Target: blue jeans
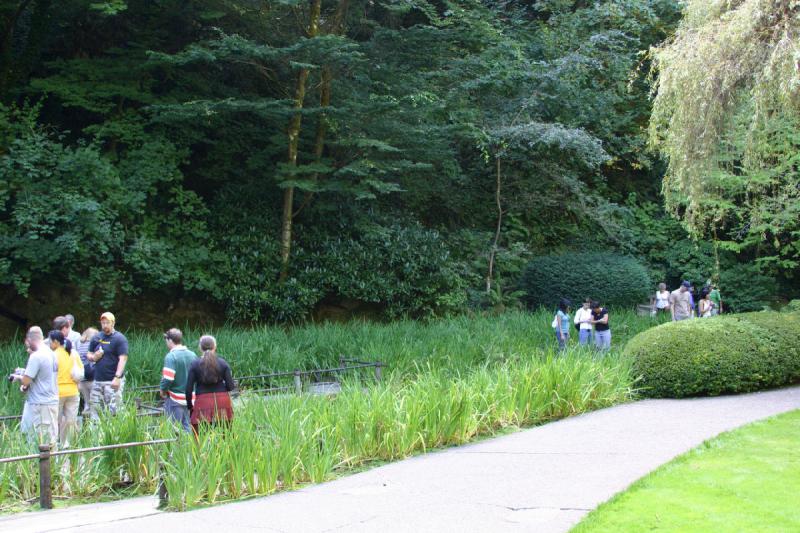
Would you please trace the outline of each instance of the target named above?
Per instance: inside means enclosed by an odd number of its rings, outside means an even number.
[[[592,329],[579,329],[579,344],[583,346],[587,345],[591,342],[592,336]]]
[[[610,349],[611,341],[611,330],[599,331],[595,330],[595,344],[598,349],[602,350],[606,350]]]
[[[189,413],[186,405],[180,404],[171,398],[167,397],[164,404],[164,411],[166,416],[182,426],[185,431],[189,432],[191,429]]]
[[[555,333],[557,341],[559,346],[558,350],[562,352],[565,348],[566,350],[566,345],[569,339],[569,332],[566,332],[561,335],[560,336],[557,330]]]

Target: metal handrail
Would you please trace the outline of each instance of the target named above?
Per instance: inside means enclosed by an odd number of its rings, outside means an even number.
[[[0,458],[0,464],[39,459],[39,492],[40,508],[45,509],[52,509],[51,466],[51,458],[55,456],[70,455],[136,447],[177,442],[176,438],[170,439],[159,439],[148,441],[133,442],[74,449],[68,449],[56,451],[51,451],[49,444],[40,445],[38,454],[4,458]],[[168,497],[163,474],[165,469],[159,463],[159,484],[158,491],[160,506],[165,505]]]
[[[6,458],[0,458],[0,464],[5,464],[21,461],[39,459],[40,492],[40,506],[44,509],[52,509],[52,501],[50,459],[55,456],[69,455],[168,443],[177,441],[176,438],[98,446],[89,448],[50,451],[50,445],[39,445],[40,453]],[[238,381],[286,377],[293,377],[293,386],[273,387],[258,389],[249,389],[255,392],[287,391],[294,388],[297,393],[302,393],[302,383],[301,376],[325,374],[333,374],[350,370],[365,368],[375,368],[375,379],[380,380],[383,363],[379,361],[375,362],[368,362],[346,359],[340,356],[340,366],[333,368],[302,371],[298,370],[240,377]],[[158,493],[161,506],[166,503],[167,496],[166,487],[163,477],[163,468],[159,465],[161,470]],[[157,408],[142,404],[141,399],[137,399],[137,409],[145,409],[147,413],[138,413],[137,416],[153,416],[162,412]],[[160,387],[156,385],[128,389],[135,391],[156,391]],[[21,419],[19,414],[9,416],[0,416],[0,422]]]
[[[251,392],[262,393],[277,392],[290,390],[294,388],[298,393],[302,392],[301,376],[328,374],[335,374],[352,370],[357,370],[365,368],[374,368],[376,380],[380,380],[384,364],[380,361],[370,362],[340,357],[340,367],[308,370],[298,370],[243,376],[235,379],[239,385],[244,381],[266,380],[266,379],[294,377],[294,384],[290,386],[246,389]],[[158,392],[159,385],[148,385],[126,389],[132,394],[139,393]],[[143,408],[148,412],[138,413],[137,416],[154,416],[161,413],[160,409],[147,406],[137,403],[137,408]],[[0,416],[0,423],[22,419],[21,415],[12,415],[10,416]]]
[[[243,376],[235,378],[237,382],[248,381],[259,379],[287,377],[301,376],[330,373],[338,373],[350,370],[355,370],[363,368],[376,368],[384,366],[382,362],[370,362],[342,359],[342,362],[353,363],[349,365],[322,369],[287,371]],[[148,385],[146,386],[133,387],[127,390],[138,392],[155,391],[159,390],[159,385]]]
[[[168,443],[178,441],[173,437],[172,439],[160,439],[149,441],[134,442],[99,446],[87,448],[71,449],[52,451],[48,454],[52,457],[57,456],[94,452],[117,449],[122,449],[140,446]],[[4,458],[0,458],[0,464],[29,460],[40,458],[40,454],[32,454],[28,455]]]

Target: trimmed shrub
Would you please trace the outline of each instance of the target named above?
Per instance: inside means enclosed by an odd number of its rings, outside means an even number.
[[[611,253],[568,253],[563,255],[538,257],[529,263],[522,274],[519,285],[526,293],[524,299],[529,307],[534,308],[539,306],[554,307],[562,297],[570,298],[576,304],[588,296],[599,301],[604,305],[630,306],[647,301],[652,288],[650,279],[645,267],[633,258]]]
[[[627,356],[632,357],[635,375],[640,376],[640,386],[644,395],[652,397],[681,397],[750,392],[800,381],[800,345],[796,342],[800,334],[800,313],[757,312],[667,323],[643,332],[629,341],[624,351]]]

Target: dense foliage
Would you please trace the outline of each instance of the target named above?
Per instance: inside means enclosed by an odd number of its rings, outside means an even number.
[[[798,31],[800,27],[800,5],[790,0],[743,0],[732,2],[691,0],[686,3],[685,15],[674,38],[653,51],[657,85],[650,129],[652,144],[667,158],[668,166],[664,182],[664,192],[668,208],[684,220],[695,235],[715,240],[722,247],[754,260],[764,274],[782,273],[792,278],[800,262],[798,235],[800,215],[800,177],[797,166],[799,113],[798,103],[799,71],[797,65]]]
[[[569,298],[576,307],[588,297],[599,302],[603,305],[630,306],[647,301],[652,288],[651,281],[645,267],[631,257],[607,253],[568,253],[563,255],[538,257],[528,264],[522,276],[520,284],[525,291],[525,301],[531,307],[545,306],[554,308],[562,298]]]
[[[153,2],[138,0],[106,2],[19,0],[1,8],[2,44],[0,130],[0,281],[7,301],[68,282],[76,298],[88,304],[109,304],[136,293],[211,301],[235,319],[291,320],[304,317],[323,302],[356,298],[390,314],[422,315],[463,307],[470,290],[473,304],[498,303],[508,297],[524,259],[549,250],[628,245],[618,191],[647,190],[655,199],[658,175],[645,152],[642,127],[649,114],[646,82],[634,72],[645,49],[665,38],[678,19],[680,6],[668,0],[568,2],[543,1],[530,4],[333,1]]]
[[[638,334],[626,345],[625,354],[633,358],[634,373],[641,378],[640,384],[643,394],[654,397],[680,397],[748,392],[798,382],[800,378],[800,350],[796,341],[800,331],[800,313],[756,312],[668,323]]]
[[[766,279],[764,292],[747,298],[753,308],[778,296],[793,297],[794,213],[790,186],[760,221],[784,227],[777,237],[781,261],[773,261],[776,240],[749,216],[750,225],[716,225],[721,233],[696,241],[664,211],[659,191],[664,165],[645,149],[651,112],[648,50],[673,35],[684,5],[676,0],[542,0],[527,3],[334,0],[159,1],[11,0],[0,7],[0,307],[34,321],[57,313],[66,305],[79,314],[100,305],[135,306],[139,299],[162,299],[178,307],[200,302],[233,320],[296,321],[327,305],[356,301],[377,314],[418,316],[476,307],[516,305],[520,268],[533,257],[567,251],[613,251],[641,258],[656,280],[676,281],[689,274],[698,283],[744,264]],[[751,193],[793,183],[789,155],[761,182]],[[660,132],[661,93],[672,85],[666,55],[655,53],[660,79],[653,127]],[[693,2],[676,44],[704,19]],[[781,143],[762,142],[783,154],[795,153],[788,133]],[[30,302],[50,300],[66,288],[65,300],[29,310]]]

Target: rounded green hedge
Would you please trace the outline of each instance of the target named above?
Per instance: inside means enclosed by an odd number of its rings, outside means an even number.
[[[528,264],[522,274],[519,285],[526,293],[524,299],[531,308],[542,306],[554,307],[561,298],[569,298],[576,304],[589,296],[605,305],[629,306],[648,301],[649,293],[655,290],[651,285],[651,281],[645,267],[633,258],[611,253],[568,253],[562,255],[537,257]]]
[[[640,333],[628,342],[623,352],[632,358],[635,375],[641,376],[640,386],[644,395],[652,397],[681,397],[750,392],[793,383],[800,381],[800,313],[755,312],[667,323]]]

